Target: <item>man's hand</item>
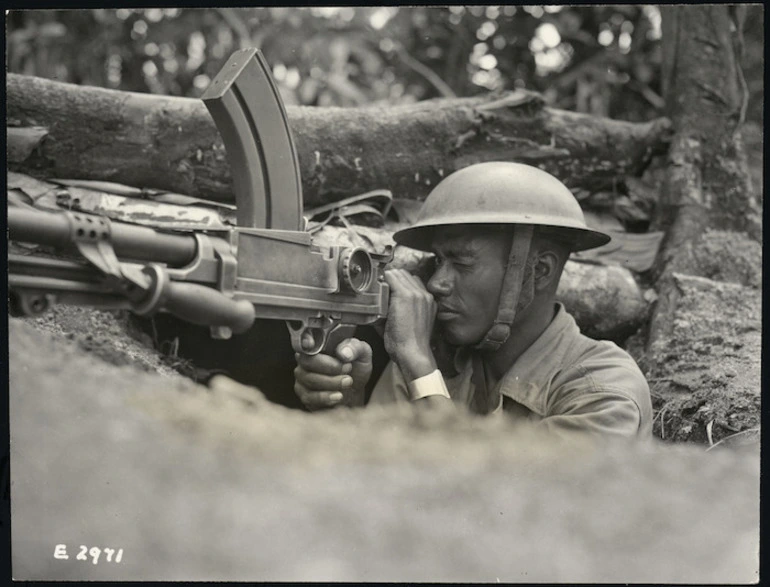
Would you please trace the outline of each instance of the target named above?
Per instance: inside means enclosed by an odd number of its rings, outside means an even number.
[[[385,349],[397,365],[408,382],[429,374],[437,369],[436,362],[431,350],[430,341],[436,314],[436,303],[433,297],[418,278],[403,269],[393,269],[385,271],[385,278],[390,288],[390,303],[384,337]]]
[[[364,405],[365,387],[371,376],[372,370],[372,349],[366,342],[353,338],[349,338],[342,341],[336,348],[333,356],[324,354],[308,355],[297,353],[295,357],[298,364],[294,371],[295,377],[295,392],[305,407],[311,410],[325,409],[341,405],[353,407]]]

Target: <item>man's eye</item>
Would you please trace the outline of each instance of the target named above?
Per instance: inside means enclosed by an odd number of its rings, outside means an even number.
[[[474,266],[474,262],[470,259],[463,257],[454,259],[453,264],[458,267],[466,268]]]
[[[448,266],[457,270],[465,271],[473,269],[475,265],[472,261],[465,259],[455,259],[457,258],[449,259],[436,255],[433,260],[434,266],[436,270],[444,266]]]

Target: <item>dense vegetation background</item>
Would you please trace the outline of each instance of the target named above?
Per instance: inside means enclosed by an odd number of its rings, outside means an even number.
[[[198,97],[231,53],[242,46],[258,46],[266,56],[288,104],[329,106],[386,105],[405,103],[441,96],[469,96],[488,91],[520,87],[540,91],[552,106],[625,120],[642,121],[662,115],[664,106],[661,87],[661,15],[657,6],[523,6],[238,8],[196,9],[177,8],[13,11],[7,15],[7,71],[71,82],[139,92]],[[761,126],[763,117],[764,22],[762,4],[748,5],[743,32],[743,71],[751,97],[746,120]]]

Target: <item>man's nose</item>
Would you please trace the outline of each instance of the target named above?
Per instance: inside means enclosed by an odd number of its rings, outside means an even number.
[[[451,278],[445,265],[439,265],[436,269],[426,285],[427,290],[435,297],[445,297],[451,294],[452,286]]]

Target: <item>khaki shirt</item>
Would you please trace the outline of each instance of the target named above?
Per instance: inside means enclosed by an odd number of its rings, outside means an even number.
[[[613,342],[594,340],[580,333],[578,326],[561,304],[557,304],[557,314],[544,332],[517,360],[497,384],[501,402],[493,414],[505,413],[516,421],[526,421],[561,435],[576,432],[598,435],[651,438],[652,408],[648,384],[634,360]],[[444,379],[453,402],[469,408],[475,387],[471,380],[473,369],[469,353],[460,349],[455,358],[456,376]],[[374,388],[369,404],[381,404],[409,401],[408,387],[398,367],[391,361]]]

